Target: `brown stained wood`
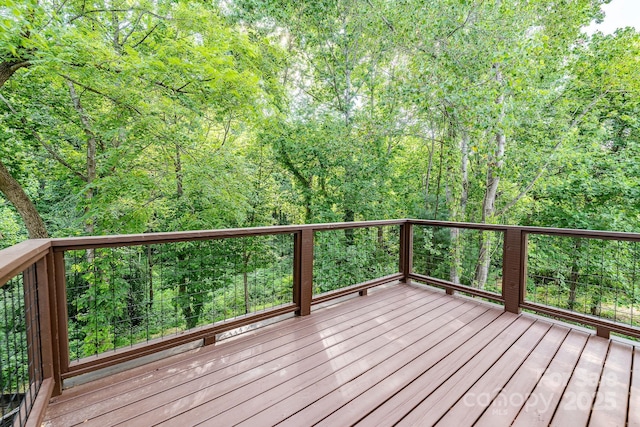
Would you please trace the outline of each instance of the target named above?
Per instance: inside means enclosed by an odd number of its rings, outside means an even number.
[[[52,396],[59,396],[62,392],[61,362],[60,341],[66,334],[62,335],[59,329],[58,296],[57,298],[58,291],[54,285],[56,278],[56,274],[55,257],[52,251],[49,251],[45,257],[46,263],[47,282],[46,297],[49,305],[48,314],[50,317],[49,322],[51,357],[51,361],[52,377],[54,381]]]
[[[167,366],[161,371],[149,376],[147,367],[140,367],[133,371],[128,371],[92,384],[71,389],[58,401],[62,404],[50,406],[49,414],[50,418],[61,417],[77,410],[91,410],[95,416],[103,413],[100,407],[111,409],[118,407],[115,400],[124,397],[123,405],[129,403],[127,393],[131,391],[137,400],[145,397],[145,389],[149,393],[158,392],[169,387],[188,382],[194,376],[202,376],[225,369],[230,370],[232,366],[258,356],[266,360],[276,359],[283,352],[289,352],[312,344],[317,341],[317,334],[327,337],[366,323],[374,318],[376,314],[382,314],[402,307],[414,301],[440,297],[434,293],[427,295],[414,289],[395,287],[384,292],[375,292],[366,300],[371,303],[349,310],[349,306],[342,305],[315,315],[313,321],[308,318],[290,319],[279,324],[269,326],[252,333],[245,334],[242,341],[238,340],[224,341],[209,349],[201,349],[198,354],[176,356],[176,362]],[[283,326],[287,326],[287,333],[279,332]],[[163,365],[162,360],[155,365]]]
[[[515,426],[547,426],[550,422],[560,399],[572,374],[589,337],[586,333],[572,330],[562,344],[556,355],[532,392],[529,396],[513,424]]]
[[[525,331],[534,322],[526,319],[521,319],[511,313],[504,313],[454,351],[442,357],[437,364],[417,375],[408,385],[385,401],[373,411],[360,421],[364,425],[393,425],[399,421],[425,398],[479,352],[499,336],[504,340],[505,336],[510,337],[518,335]]]
[[[47,270],[47,256],[36,263],[37,303],[38,318],[40,323],[40,351],[42,359],[43,378],[50,378],[54,377],[53,365],[52,334],[52,316],[50,315],[49,290],[48,282],[50,275]]]
[[[224,368],[257,355],[267,353],[275,349],[283,348],[295,341],[302,347],[305,340],[312,343],[314,339],[314,334],[322,333],[327,334],[327,328],[347,329],[361,323],[382,308],[390,310],[407,302],[415,296],[415,290],[407,289],[402,290],[397,287],[386,292],[376,292],[369,298],[370,304],[365,304],[349,311],[347,306],[337,306],[332,310],[319,313],[314,317],[318,323],[303,318],[290,319],[279,324],[267,326],[256,331],[243,334],[242,340],[226,340],[211,348],[198,350],[195,354],[186,354],[174,356],[171,364],[162,361],[156,362],[148,368],[144,366],[109,377],[99,381],[70,389],[49,409],[50,417],[57,417],[76,410],[85,409],[90,406],[136,389],[136,396],[141,397],[141,388],[154,384],[157,391],[163,388],[159,384],[168,385],[176,377],[191,375],[190,371],[197,369],[201,375]],[[154,374],[149,376],[149,369],[156,365],[163,369],[151,370]],[[286,325],[286,334],[280,331]]]
[[[503,265],[502,294],[505,306],[505,310],[514,313],[520,313],[520,305],[524,297],[526,272],[527,235],[521,229],[515,228],[510,228],[505,231],[503,247]]]
[[[53,263],[55,282],[55,289],[49,294],[56,298],[51,301],[52,307],[51,311],[52,315],[56,315],[57,319],[52,319],[52,324],[55,325],[57,334],[53,338],[53,344],[57,343],[57,348],[53,349],[54,354],[57,354],[57,371],[56,387],[54,390],[54,395],[59,395],[61,391],[62,375],[69,370],[69,350],[67,304],[66,281],[64,254],[59,252],[53,252]]]
[[[255,356],[245,359],[231,365],[227,359],[222,359],[223,365],[218,367],[211,362],[209,371],[201,374],[199,370],[174,376],[170,380],[164,379],[160,389],[153,384],[134,390],[130,393],[113,396],[108,402],[103,402],[89,409],[103,415],[95,416],[89,421],[98,425],[103,422],[123,421],[138,416],[141,412],[129,404],[135,402],[148,411],[156,408],[160,409],[180,396],[187,406],[193,401],[193,395],[205,395],[210,398],[232,392],[241,387],[251,385],[254,381],[291,365],[304,371],[303,361],[310,357],[323,357],[323,351],[347,351],[354,341],[365,341],[378,334],[378,330],[383,330],[390,327],[391,323],[380,323],[380,319],[392,320],[395,314],[386,314],[376,317],[372,313],[370,320],[364,322],[356,314],[353,318],[356,323],[346,329],[339,324],[330,327],[321,334],[311,335],[309,342],[294,339],[290,345],[279,346],[269,352],[255,351]],[[404,313],[414,311],[422,305],[427,306],[443,297],[438,294],[432,294],[423,298],[400,300],[390,313],[394,311]],[[103,409],[114,406],[121,408],[116,414],[110,414]],[[170,407],[177,410],[177,404]]]
[[[57,251],[84,249],[95,247],[106,247],[139,245],[201,240],[281,234],[292,234],[304,230],[331,230],[350,229],[383,226],[400,225],[406,223],[406,219],[388,220],[351,222],[278,226],[258,227],[174,232],[165,232],[134,234],[102,236],[88,236],[65,238],[47,239]]]
[[[630,392],[630,396],[628,408],[632,408],[628,412],[628,427],[640,427],[640,354],[640,347],[634,347],[632,374]]]
[[[500,302],[503,301],[502,295],[480,289],[458,284],[444,280],[435,278],[415,273],[410,273],[409,278],[419,282],[445,288],[447,293],[451,292],[458,291],[488,299],[492,301]]]
[[[267,401],[276,387],[275,395],[279,397],[286,393],[294,392],[307,383],[314,383],[331,374],[332,370],[337,370],[369,354],[374,357],[384,357],[391,354],[393,347],[386,348],[386,343],[406,333],[406,324],[412,319],[425,319],[426,323],[430,316],[439,316],[460,303],[443,298],[419,308],[406,306],[407,311],[393,318],[378,317],[376,326],[347,339],[329,343],[324,339],[320,342],[325,348],[307,357],[291,357],[291,362],[282,357],[272,369],[259,368],[248,371],[240,378],[236,377],[229,384],[199,385],[192,395],[172,403],[171,407],[157,407],[156,411],[151,411],[136,419],[154,422],[169,419],[189,410],[189,421],[205,420],[219,413],[224,413],[266,390],[271,390],[264,400]],[[251,412],[251,407],[246,404],[241,404],[241,413]],[[228,421],[210,421],[217,425],[230,425]],[[215,404],[204,405],[215,400]],[[236,416],[238,410],[232,410]],[[387,351],[377,351],[383,348]]]
[[[491,371],[495,365],[503,369],[506,361],[517,364],[539,341],[549,329],[549,325],[536,322],[520,333],[505,334],[499,337],[486,347],[428,396],[404,418],[397,424],[401,426],[420,425],[431,424],[438,421],[457,401],[461,395],[463,398],[469,389],[479,377],[495,375]],[[458,420],[453,419],[454,425],[465,425]],[[473,403],[473,397],[466,401]]]
[[[314,314],[313,318],[301,318],[289,319],[254,330],[246,332],[237,337],[219,342],[215,347],[207,349],[215,353],[215,358],[228,360],[233,357],[239,360],[245,357],[249,357],[263,351],[267,351],[289,342],[304,338],[319,332],[326,328],[339,324],[347,328],[354,324],[358,324],[365,320],[367,315],[381,308],[392,308],[396,302],[400,304],[406,303],[406,299],[424,297],[424,293],[415,288],[406,287],[402,288],[397,286],[386,289],[376,289],[366,301],[362,301],[356,308],[348,305],[337,305],[330,310],[324,310]],[[127,385],[133,381],[137,381],[148,376],[148,366],[162,365],[163,370],[174,370],[178,367],[190,364],[196,365],[201,362],[202,358],[210,358],[209,354],[203,349],[197,349],[195,354],[191,352],[179,355],[173,356],[170,364],[165,361],[161,361],[122,372],[85,385],[78,386],[65,391],[65,395],[56,399],[57,402],[62,402],[80,397],[84,400],[92,393],[103,395],[113,390],[117,384]]]
[[[629,393],[631,376],[630,375],[633,351],[633,347],[617,342],[611,342],[600,380],[596,397],[593,403],[591,417],[589,421],[589,426],[601,426],[605,427],[624,426],[626,422],[627,414],[627,406],[629,402]],[[579,409],[580,401],[578,400],[576,409]],[[638,411],[640,408],[632,408],[632,411]]]
[[[31,412],[26,423],[26,427],[36,427],[41,425],[44,417],[48,402],[54,390],[54,382],[52,378],[45,378],[43,381],[38,391],[36,399],[31,408]]]
[[[535,227],[523,227],[500,225],[469,223],[411,219],[406,220],[414,225],[425,225],[435,227],[455,228],[472,229],[490,231],[505,231],[509,229],[520,229],[529,234],[538,234],[590,238],[620,240],[629,241],[640,241],[640,233],[606,231],[569,229],[557,228]]]
[[[51,247],[50,239],[30,239],[13,246],[0,250],[0,288],[15,276],[40,259],[44,257]]]
[[[346,287],[332,291],[325,292],[312,298],[311,305],[322,303],[331,300],[339,298],[343,296],[358,292],[361,297],[367,295],[368,289],[381,285],[392,283],[402,279],[403,275],[399,273],[394,274],[375,279],[356,285]]]
[[[172,336],[167,336],[121,348],[111,352],[101,354],[97,356],[91,356],[69,363],[67,371],[61,376],[65,379],[84,374],[130,361],[162,351],[167,350],[196,341],[207,339],[211,335],[228,331],[282,315],[294,312],[298,308],[293,304],[287,304],[242,316],[232,320],[224,321],[191,329]]]
[[[531,354],[544,340],[549,335],[556,339],[559,334],[550,333],[551,325],[541,322],[537,322],[511,347],[506,351],[500,359],[487,370],[485,374],[468,389],[463,395],[439,420],[437,425],[441,426],[460,425],[470,425],[474,423],[494,399],[498,397],[506,384]],[[442,406],[447,404],[441,399],[437,405]],[[451,390],[446,383],[442,386]],[[454,399],[456,393],[451,393]]]
[[[399,270],[403,276],[402,282],[409,283],[409,276],[412,272],[413,252],[413,228],[411,223],[405,223],[400,226],[399,256]]]
[[[603,318],[562,309],[526,301],[521,304],[521,308],[545,315],[560,319],[571,321],[583,325],[588,325],[598,328],[602,331],[607,330],[633,337],[640,338],[640,328],[619,323]]]
[[[474,307],[470,302],[459,306],[432,321],[428,325],[416,328],[414,332],[406,335],[395,341],[400,350],[392,356],[381,360],[378,364],[371,363],[374,356],[370,356],[342,369],[347,372],[335,371],[329,376],[318,382],[298,390],[290,396],[275,403],[261,404],[264,409],[252,417],[245,420],[237,425],[254,426],[261,419],[267,419],[277,422],[285,421],[284,425],[297,426],[317,421],[310,418],[309,411],[301,412],[311,402],[315,402],[314,406],[322,409],[326,412],[330,410],[330,406],[319,401],[324,397],[333,392],[340,393],[339,401],[346,399],[348,390],[342,384],[353,387],[358,383],[367,379],[369,373],[379,370],[378,381],[382,380],[386,376],[392,375],[395,370],[422,354],[483,313],[486,309],[479,307]],[[302,419],[288,418],[297,413],[302,415]],[[336,375],[344,379],[338,383],[334,380]]]
[[[577,426],[586,426],[589,420],[590,412],[597,394],[598,385],[607,354],[610,341],[596,336],[591,336],[584,350],[559,403],[551,423],[552,426],[563,427],[568,425]]]
[[[529,395],[536,385],[569,332],[568,328],[554,325],[519,368],[506,385],[502,387],[498,396],[493,399],[474,425],[478,427],[490,427],[509,426],[517,415],[525,401],[525,397]]]
[[[438,362],[444,354],[451,352],[500,315],[500,311],[478,306],[470,310],[431,334],[425,336],[413,346],[403,352],[397,357],[389,358],[352,381],[332,391],[316,401],[311,405],[288,418],[280,425],[285,426],[295,426],[319,423],[328,425],[349,425],[361,418],[363,412],[375,409],[374,405],[403,387],[416,375],[416,369],[424,370]]]
[[[298,306],[297,315],[304,316],[311,314],[311,302],[313,295],[313,264],[314,242],[314,234],[313,230],[305,229],[295,236],[294,279],[294,301]]]
[[[457,410],[467,391],[504,387],[500,392],[527,395],[544,392],[542,385],[556,373],[569,372],[568,392],[573,386],[572,370],[597,368],[597,344],[611,342],[523,314],[518,316],[463,297],[453,297],[427,287],[397,284],[373,289],[367,298],[354,298],[315,308],[310,316],[291,318],[217,343],[68,390],[54,399],[45,416],[45,426],[94,425],[102,427],[114,425],[132,426],[167,425],[226,425],[247,420],[247,425],[273,425],[282,419],[285,426],[322,425],[389,425],[403,418],[408,421],[413,409],[444,406],[443,424],[452,417],[461,425],[468,425]],[[525,411],[524,403],[501,419],[487,407],[476,425],[507,425]],[[631,349],[628,353],[627,382],[631,402],[639,399],[637,374],[631,371]],[[532,334],[538,326],[550,329],[527,355],[521,345],[533,345]],[[618,417],[628,417],[630,427],[636,421],[633,403],[629,403]],[[563,384],[551,406],[558,407],[565,389]],[[567,351],[575,361],[563,367]],[[634,366],[640,365],[637,349],[633,356]],[[486,356],[495,360],[483,366]],[[607,366],[613,368],[613,352]],[[421,408],[420,402],[433,404]]]

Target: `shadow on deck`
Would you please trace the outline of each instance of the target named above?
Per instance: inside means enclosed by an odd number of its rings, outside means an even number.
[[[312,316],[294,317],[223,341],[66,390],[48,405],[44,426],[95,426],[207,425],[330,425],[490,425],[640,425],[640,348],[526,314],[514,315],[498,307],[419,285],[398,284],[372,289],[367,297],[353,298],[315,309]]]

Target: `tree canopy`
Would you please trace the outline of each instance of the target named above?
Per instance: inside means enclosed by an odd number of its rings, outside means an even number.
[[[637,164],[640,36],[632,29],[588,36],[580,30],[592,20],[602,18],[601,0],[502,2],[339,0],[308,2],[238,0],[221,2],[165,1],[4,1],[0,9],[0,213],[0,230],[3,247],[30,237],[160,231],[236,226],[406,217],[589,228],[638,229]]]

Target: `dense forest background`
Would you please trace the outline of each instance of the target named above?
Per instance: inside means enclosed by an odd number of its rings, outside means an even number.
[[[0,248],[31,237],[130,233],[410,217],[476,222],[637,231],[640,218],[640,34],[629,28],[610,35],[586,35],[580,29],[601,16],[602,0],[473,1],[469,0],[323,0],[306,3],[280,0],[161,1],[3,1],[0,13]]]

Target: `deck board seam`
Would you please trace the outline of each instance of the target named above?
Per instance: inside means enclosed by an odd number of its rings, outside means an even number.
[[[409,387],[410,387],[425,375],[431,370],[437,367],[447,358],[462,347],[459,347],[442,356],[426,369],[408,382],[405,385],[386,400],[380,403],[377,407],[361,418],[356,423],[360,423],[385,405]],[[497,322],[501,319],[507,323],[501,327],[502,328],[497,331],[486,332],[493,339],[499,335],[505,330],[515,323],[519,316],[515,316],[509,319],[510,314],[503,313],[484,326],[474,335],[478,336]],[[441,381],[447,381],[443,377]],[[442,378],[438,378],[439,381]]]
[[[508,377],[501,381],[500,390],[509,382],[535,350],[550,332],[552,328],[551,324],[545,324],[545,322],[534,322],[527,331],[531,330],[536,324],[539,325],[547,326],[547,328],[529,349],[522,355],[519,363],[514,367],[509,367],[514,370]],[[466,391],[460,395],[456,401],[451,404],[451,408],[457,405],[463,399],[467,392],[484,379],[486,380],[488,374],[494,367],[498,363],[502,360],[505,356],[520,340],[518,337],[511,345],[497,360],[468,387]],[[449,413],[447,412],[440,416],[440,418],[434,423],[436,424],[440,423],[442,419]],[[482,416],[483,411],[475,418],[474,423]],[[496,398],[499,393],[490,400],[488,407],[491,403]],[[521,336],[525,336],[524,332]]]
[[[245,362],[256,357],[261,357],[264,353],[260,352],[258,355],[252,354],[248,357],[239,360],[232,364],[228,365],[224,364],[210,372],[206,374],[211,376],[222,369],[226,369],[235,364]],[[436,300],[442,299],[442,296],[437,294],[430,294],[422,298],[417,298],[414,302],[424,305]],[[150,384],[172,378],[178,375],[183,375],[194,369],[198,369],[200,366],[193,366],[189,368],[160,379],[152,381]],[[407,309],[407,303],[403,304],[403,300],[402,298],[397,301],[396,302],[399,308]],[[289,343],[294,343],[300,340],[300,337],[295,337],[295,332],[291,338],[293,338]],[[93,403],[94,406],[105,400],[113,399],[113,395],[107,399],[102,399]],[[392,313],[396,306],[391,306],[386,306],[391,309],[384,313]],[[336,326],[333,323],[322,330],[327,330]],[[316,331],[312,334],[308,334],[309,337],[314,338],[314,336],[321,331]],[[317,338],[311,342],[307,345],[312,345],[317,342]],[[53,418],[58,418],[66,415],[69,419],[69,414],[64,414],[57,417],[50,417]],[[373,317],[367,321],[370,322],[375,322],[375,317]],[[334,321],[336,319],[342,318],[342,316],[334,317]],[[278,347],[271,349],[276,351],[281,347]],[[142,386],[147,387],[150,385],[148,384],[142,384]],[[79,409],[81,410],[86,409],[86,405]],[[346,315],[352,315],[352,312],[347,312]],[[168,389],[164,389],[161,391],[168,391]],[[240,350],[244,352],[248,350]],[[197,381],[197,378],[192,379]],[[355,315],[354,319],[358,317]],[[343,333],[344,331],[339,332]]]
[[[342,402],[340,406],[334,408],[317,422],[320,422],[338,411],[345,406],[350,404],[354,400],[366,393],[390,377],[397,375],[402,370],[406,368],[420,358],[440,345],[455,334],[467,327],[482,316],[492,310],[488,308],[478,306],[473,309],[481,308],[485,309],[475,314],[457,329],[448,336],[444,336],[438,341],[429,346],[427,346],[414,356],[404,361],[392,371],[385,371],[385,375],[374,383],[360,389],[358,393],[346,400]],[[389,361],[385,360],[364,372],[348,384],[354,384],[363,377],[377,369],[380,369],[382,365]],[[310,402],[308,406],[315,404],[319,401],[326,398],[332,394],[337,392],[343,386],[341,386],[325,394],[314,401]],[[423,340],[439,331],[435,331],[425,335],[410,346],[419,345]],[[471,310],[468,312],[462,313],[454,320],[457,320],[467,315]],[[287,420],[298,415],[297,413],[289,416],[285,421],[291,423]]]
[[[396,316],[399,313],[407,313],[411,308],[411,304],[415,303],[418,307],[430,305],[434,302],[439,301],[443,304],[447,303],[447,299],[444,294],[433,293],[422,298],[418,298],[410,304],[405,304],[391,310],[387,314],[395,313]],[[375,323],[376,319],[375,317],[368,322],[373,324],[366,330],[371,330],[380,327],[386,327],[389,325]],[[140,402],[151,399],[158,394],[163,393],[170,393],[172,389],[163,389],[158,393],[150,395],[139,401]],[[226,377],[221,381],[208,385],[206,388],[214,387],[224,381],[228,381],[232,378],[238,375],[237,373],[228,377]],[[186,387],[189,382],[202,381],[202,378],[195,378],[188,382],[178,385],[181,387]],[[239,385],[227,391],[223,394],[227,394],[244,385]],[[95,420],[102,417],[104,414],[95,416],[90,419]],[[204,377],[209,377],[214,375],[215,371],[206,374]],[[191,395],[198,392],[197,389],[196,391],[187,395]],[[126,405],[121,407],[124,408],[129,405]],[[240,374],[244,374],[246,372],[241,372]],[[313,345],[312,341],[309,345]],[[402,300],[397,303],[402,303]]]
[[[357,379],[384,363],[387,360],[385,359],[369,367],[350,380],[343,384],[342,384],[320,396],[313,401],[307,402],[307,407],[318,401],[327,395],[347,384],[357,380]],[[395,353],[390,357],[397,357],[401,352],[406,351],[411,347],[416,345],[426,338],[438,332],[441,327],[434,329],[416,339],[411,343]],[[450,311],[462,309],[467,305],[472,305],[464,302]],[[454,318],[449,321],[454,321],[467,314],[465,312],[461,312]],[[364,359],[368,355],[362,355],[364,356],[341,369],[345,369],[355,363],[359,360]],[[268,408],[250,417],[245,418],[242,422],[244,423],[251,418],[270,408]],[[467,322],[473,321],[483,313],[479,313]],[[289,396],[276,403],[282,402],[287,399],[291,398],[293,396]],[[404,338],[408,333],[397,338],[397,340]],[[281,422],[294,415],[295,413],[290,415],[281,421]],[[434,321],[439,319],[433,319],[428,322],[425,325]],[[314,385],[310,385],[305,388],[311,388]],[[439,342],[430,347],[435,347]],[[444,336],[441,341],[447,338]],[[420,356],[418,354],[414,359]],[[411,359],[407,363],[411,363]],[[467,324],[466,322],[463,326]]]
[[[442,306],[452,302],[451,300],[447,302],[447,297],[443,298],[439,298],[423,305],[428,305],[433,302],[443,299],[443,303],[435,307],[433,307],[421,315],[416,316],[415,318],[420,317],[429,312],[436,310]],[[199,404],[197,407],[201,407],[207,403],[217,399],[225,398],[225,396],[247,385],[245,384],[230,391],[228,391],[221,395],[215,397]],[[216,415],[216,416],[222,413],[227,412],[242,403],[248,401],[246,400],[242,402],[235,402],[234,406],[226,409]],[[404,324],[408,323],[410,320],[393,328],[387,330],[385,333],[389,333],[393,331]],[[396,318],[404,316],[411,313],[412,310],[406,312],[401,316],[397,316],[385,323],[390,323]],[[380,324],[366,331],[371,331],[378,328],[386,327],[385,324]],[[271,388],[277,387],[293,379],[287,379],[275,385]],[[351,337],[347,340],[336,344],[337,345],[341,344],[349,340],[353,340],[362,334],[358,334],[358,336]],[[184,413],[192,411],[196,408],[191,408],[180,413]],[[364,342],[357,345],[356,348],[368,343]],[[345,352],[335,357],[340,357],[344,356]],[[327,360],[321,364],[328,364]],[[462,301],[457,305],[463,305]],[[353,347],[348,351],[354,351]],[[314,369],[321,365],[312,367]],[[295,362],[299,363],[300,361]],[[308,357],[314,356],[312,355]]]
[[[553,358],[551,358],[548,366],[543,374],[538,379],[533,389],[534,392],[538,387],[553,364],[559,356],[562,357],[565,353],[560,354],[560,351],[573,334],[579,336],[584,333],[572,329],[560,345],[555,353]],[[571,376],[569,376],[562,387],[562,391],[558,400],[548,421],[551,422],[555,416],[565,391],[570,381]],[[572,376],[587,345],[589,336],[588,335],[584,341],[576,358],[571,371]],[[521,415],[526,407],[526,402],[524,403],[514,418],[514,424]]]
[[[224,342],[216,348],[203,348],[205,352],[191,355],[185,359],[181,358],[177,361],[168,365],[163,365],[163,369],[167,370],[174,366],[181,366],[198,362],[213,355],[219,359],[248,351],[263,344],[271,338],[280,338],[285,336],[292,335],[300,331],[317,326],[318,320],[306,318],[300,320],[304,321],[309,320],[303,325],[294,325],[299,327],[289,330],[286,335],[280,335],[277,329],[268,334],[260,337],[246,337],[259,339],[254,345],[247,347],[243,346],[241,342],[232,342],[233,346],[230,352],[224,346]],[[148,377],[149,373],[148,369],[143,370],[139,375],[127,378],[119,382],[106,385],[103,387],[93,388],[87,392],[62,400],[52,403],[52,407],[60,403],[66,403],[79,398],[84,401],[88,395],[93,393],[99,394],[106,389],[110,389],[121,384],[129,384],[134,381]],[[379,301],[374,301],[369,304],[359,307],[358,310],[340,312],[334,316],[324,319],[319,321],[326,323],[343,316],[350,316],[357,318],[357,312],[373,305],[388,303],[389,299],[398,298],[392,303],[399,303],[407,297],[403,292],[397,292],[398,295],[394,294]],[[419,297],[419,291],[409,293],[408,298]],[[318,331],[311,331],[307,336],[318,333]],[[152,365],[161,364],[163,361],[158,361],[151,364]],[[335,326],[333,324],[326,326],[324,330]],[[301,337],[291,337],[297,340]],[[291,319],[294,324],[296,319]],[[283,325],[278,325],[281,329]],[[271,335],[278,335],[274,337]]]
[[[405,419],[411,415],[416,410],[427,400],[436,393],[440,391],[443,387],[448,386],[456,385],[465,379],[463,378],[455,379],[455,383],[451,384],[449,382],[457,375],[469,369],[470,364],[474,363],[474,359],[479,358],[482,353],[488,350],[491,344],[505,334],[504,338],[510,338],[505,343],[505,347],[497,358],[486,369],[481,375],[485,375],[489,369],[494,366],[497,361],[524,335],[536,324],[536,321],[532,321],[517,337],[508,337],[508,332],[504,331],[500,334],[496,336],[490,341],[486,343],[483,347],[478,349],[472,357],[468,359],[456,369],[450,372],[450,374],[447,379],[438,384],[434,389],[409,411],[405,414],[403,418],[399,420],[399,424],[403,423]],[[520,320],[525,318],[519,317],[514,324],[519,320]],[[441,398],[435,403],[437,403],[443,398]]]

